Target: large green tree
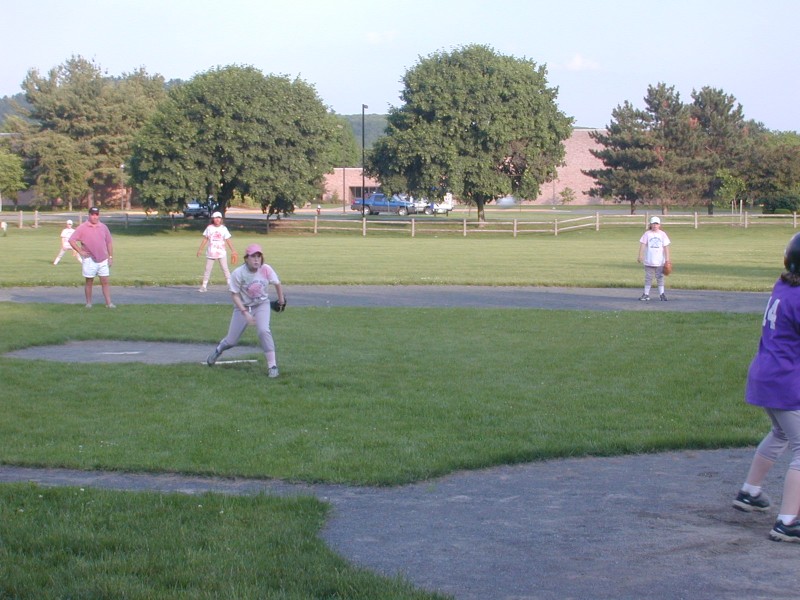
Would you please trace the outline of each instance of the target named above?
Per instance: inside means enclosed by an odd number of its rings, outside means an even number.
[[[800,136],[795,132],[760,132],[749,147],[739,172],[740,177],[745,181],[747,189],[746,196],[754,203],[769,201],[775,206],[789,208],[793,210],[800,209]]]
[[[23,141],[20,150],[27,160],[27,166],[36,189],[44,197],[63,197],[70,202],[100,186],[123,186],[124,171],[121,167],[129,158],[133,138],[166,95],[163,77],[149,75],[141,69],[117,78],[108,77],[96,63],[75,55],[62,65],[52,69],[44,77],[35,70],[30,70],[22,86],[30,107],[28,116],[33,124],[20,125]]]
[[[403,77],[402,106],[390,110],[386,135],[375,142],[368,159],[367,170],[392,192],[406,191],[416,195],[442,197],[447,191],[477,207],[479,219],[483,220],[485,203],[510,194],[528,198],[538,196],[541,184],[553,178],[564,157],[563,141],[571,134],[572,120],[559,111],[556,103],[557,89],[548,87],[545,68],[529,60],[500,55],[488,46],[470,45],[451,52],[437,52],[422,60]]]
[[[229,66],[200,74],[187,83],[170,90],[168,100],[162,104],[137,139],[131,161],[131,174],[146,205],[163,211],[177,211],[189,198],[215,196],[224,211],[236,193],[259,201],[265,213],[287,212],[319,195],[324,176],[341,158],[343,150],[339,119],[327,111],[313,87],[298,79],[264,75],[253,67]]]
[[[0,146],[0,208],[2,208],[3,198],[12,198],[14,203],[16,203],[16,193],[25,188],[23,166],[20,157],[10,152],[4,148]]]

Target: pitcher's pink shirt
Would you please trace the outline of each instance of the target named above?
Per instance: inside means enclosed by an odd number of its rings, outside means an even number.
[[[103,262],[109,258],[108,247],[112,242],[110,232],[107,226],[101,222],[93,225],[87,220],[76,228],[69,241],[80,241],[83,248],[87,250],[91,255],[92,259],[97,263]]]

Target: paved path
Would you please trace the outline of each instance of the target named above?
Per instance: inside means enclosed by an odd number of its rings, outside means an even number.
[[[0,481],[33,481],[45,485],[97,486],[111,489],[198,493],[209,491],[236,494],[312,494],[333,504],[332,516],[322,535],[332,548],[352,562],[386,574],[403,574],[420,587],[448,593],[461,600],[481,599],[650,598],[654,599],[795,598],[800,545],[778,544],[765,538],[776,513],[752,515],[734,511],[729,504],[747,469],[752,449],[677,452],[626,457],[565,459],[457,473],[442,478],[395,488],[300,485],[268,480],[249,480],[0,467]],[[768,294],[739,294],[674,291],[669,302],[639,303],[637,290],[585,290],[565,288],[380,287],[360,286],[293,286],[286,291],[293,306],[476,306],[624,310],[712,311],[762,313]],[[227,293],[221,288],[202,295],[187,287],[113,289],[121,311],[126,303],[228,303]],[[0,301],[83,303],[80,288],[0,288]],[[785,462],[775,467],[766,485],[774,498],[779,499]]]
[[[615,288],[516,287],[466,286],[335,286],[287,285],[286,292],[290,306],[417,307],[433,307],[535,308],[577,310],[652,310],[762,313],[770,294],[758,292],[748,293],[690,290],[668,291],[669,301],[638,302],[642,289]],[[212,286],[207,294],[198,293],[194,286],[137,287],[112,287],[112,298],[117,305],[150,303],[155,304],[230,304],[229,294],[223,286]],[[84,305],[83,287],[60,287],[0,288],[0,301],[25,302],[46,302]]]

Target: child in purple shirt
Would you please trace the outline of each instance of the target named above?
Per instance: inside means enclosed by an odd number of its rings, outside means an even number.
[[[769,534],[770,539],[777,541],[800,542],[800,522],[797,517],[800,510],[800,234],[795,234],[787,246],[784,255],[785,270],[775,284],[764,314],[758,350],[749,368],[745,393],[747,403],[762,407],[772,422],[772,428],[758,446],[745,482],[733,503],[734,508],[745,511],[767,511],[770,506],[769,498],[761,491],[762,483],[770,469],[787,448],[791,449],[792,457],[785,479],[780,511],[776,522]]]

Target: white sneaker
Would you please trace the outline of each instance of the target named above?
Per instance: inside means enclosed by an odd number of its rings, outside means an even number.
[[[90,309],[92,308],[92,304],[91,303],[87,303],[86,305],[85,303],[85,308]]]
[[[200,287],[198,290],[198,292],[207,292],[207,288],[205,287]]]
[[[268,368],[268,377],[271,378],[277,378],[279,375],[278,367],[277,366],[273,366]]]
[[[106,308],[110,309],[114,309],[117,308],[115,304],[111,303],[110,303],[106,305]]]

